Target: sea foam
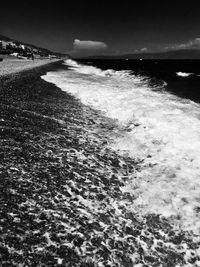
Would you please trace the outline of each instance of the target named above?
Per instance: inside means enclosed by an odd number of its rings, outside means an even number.
[[[200,232],[200,138],[200,105],[191,101],[180,98],[163,91],[153,90],[149,85],[146,77],[136,76],[132,71],[126,71],[102,70],[92,66],[83,65],[71,60],[68,60],[64,63],[69,66],[69,71],[61,70],[47,73],[43,78],[47,81],[55,84],[63,90],[79,98],[83,103],[103,112],[103,114],[116,120],[120,130],[120,134],[114,136],[114,142],[109,145],[120,153],[128,153],[128,155],[141,161],[141,169],[131,177],[125,186],[120,189],[124,192],[128,192],[135,196],[133,205],[133,209],[144,214],[153,213],[160,214],[168,218],[179,228],[192,231],[196,234]]]

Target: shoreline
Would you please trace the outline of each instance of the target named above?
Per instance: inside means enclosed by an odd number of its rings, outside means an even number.
[[[5,96],[11,94],[11,89],[18,87],[20,83],[21,84],[23,85],[23,81],[27,86],[28,80],[34,79],[32,80],[41,79],[40,76],[44,75],[45,74],[49,71],[60,68],[62,65],[63,60],[56,60],[50,62],[48,61],[42,64],[32,66],[24,68],[25,69],[15,70],[14,72],[10,71],[12,72],[6,74],[0,75],[0,91],[2,96]],[[19,92],[23,93],[23,90],[19,90]]]
[[[4,77],[3,81],[0,85],[0,199],[0,261],[3,266],[71,266],[107,266],[109,261],[114,266],[177,266],[177,264],[185,264],[185,256],[188,250],[194,251],[198,245],[187,233],[175,231],[166,219],[154,214],[142,217],[133,210],[134,195],[124,194],[121,189],[140,167],[132,158],[121,156],[106,145],[111,141],[110,133],[116,126],[112,120],[105,117],[99,112],[83,104],[73,96],[64,92],[53,84],[45,81],[39,77],[48,71],[60,68],[60,63],[55,63]]]
[[[42,60],[33,60],[35,61],[29,60],[18,60],[14,59],[16,60],[6,60],[2,62],[0,62],[0,79],[3,79],[8,76],[13,75],[18,75],[25,72],[32,70],[36,70],[39,68],[48,67],[46,66],[51,66],[57,63],[57,64],[62,62],[65,60],[63,59],[56,59],[48,60],[50,59]]]

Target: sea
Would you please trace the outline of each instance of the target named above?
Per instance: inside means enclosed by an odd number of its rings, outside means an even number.
[[[186,233],[194,238],[196,244],[200,244],[200,114],[200,61],[196,60],[102,60],[84,59],[80,60],[67,59],[58,70],[48,72],[43,79],[54,84],[64,91],[78,99],[82,104],[91,108],[109,120],[113,122],[112,127],[107,127],[106,132],[109,137],[107,147],[116,152],[119,156],[131,158],[136,162],[138,167],[132,173],[120,189],[122,193],[132,196],[132,203],[128,207],[141,216],[146,216],[152,214],[166,219],[175,231]],[[184,251],[185,266],[200,266],[200,250],[198,246],[194,248],[188,247],[184,245],[179,251]],[[192,263],[191,259],[195,254],[196,260]],[[182,266],[178,261],[176,266]],[[170,245],[172,249],[176,245]]]

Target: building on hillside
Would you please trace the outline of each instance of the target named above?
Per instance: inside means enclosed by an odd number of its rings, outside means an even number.
[[[35,53],[39,53],[38,49],[34,48],[33,51]]]
[[[0,45],[1,49],[7,49],[8,42],[1,40],[0,41],[1,44]]]
[[[20,48],[24,50],[26,49],[26,46],[22,44],[20,44],[19,47]]]
[[[15,43],[11,41],[9,42],[7,42],[7,46],[9,46],[11,48],[17,48],[17,47],[16,43]]]

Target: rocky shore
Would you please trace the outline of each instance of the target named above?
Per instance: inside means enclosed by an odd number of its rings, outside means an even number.
[[[42,80],[40,76],[53,68],[60,68],[60,62],[12,75],[1,77],[0,82],[0,266],[7,266],[97,266],[135,266],[139,267],[160,266],[172,267],[192,264],[186,266],[198,266],[199,259],[196,253],[199,247],[198,239],[195,243],[188,233],[175,231],[168,221],[152,214],[144,217],[138,215],[132,208],[134,197],[121,191],[120,187],[126,184],[127,180],[133,177],[135,171],[139,171],[139,163],[128,157],[122,157],[108,147],[106,142],[113,142],[106,129],[115,129],[115,122],[104,117],[96,111],[82,104],[72,96],[65,93],[55,86]]]

